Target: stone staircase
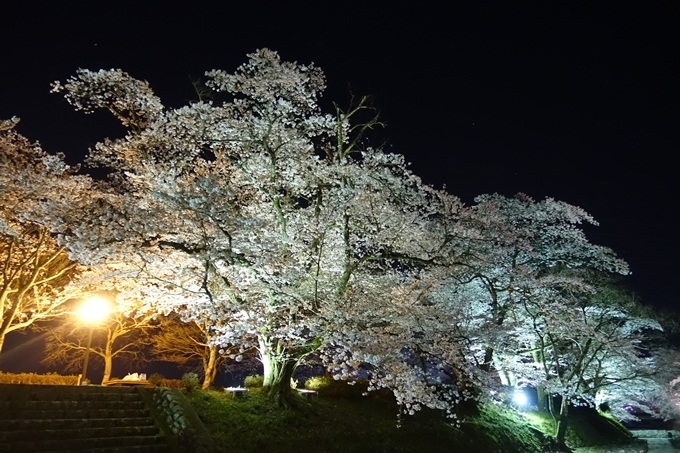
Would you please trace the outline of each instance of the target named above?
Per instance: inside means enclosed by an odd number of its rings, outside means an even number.
[[[0,449],[3,453],[58,452],[117,453],[121,452],[140,453],[166,452],[170,450],[168,443],[149,411],[137,388],[89,386],[85,387],[65,386],[49,386],[2,384],[0,388]]]
[[[670,453],[677,452],[673,445],[675,443],[674,440],[678,433],[670,430],[631,430],[632,434],[637,438],[646,441],[649,453]]]

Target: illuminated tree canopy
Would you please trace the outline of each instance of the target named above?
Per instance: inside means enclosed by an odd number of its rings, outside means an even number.
[[[13,130],[19,119],[14,118],[3,122],[0,128],[0,267],[2,271],[0,278],[0,351],[7,334],[62,315],[65,302],[81,294],[83,286],[78,283],[84,279],[92,277],[93,273],[69,258],[65,245],[59,245],[46,226],[47,217],[42,215],[44,204],[49,199],[66,201],[85,195],[79,180],[58,156],[51,156],[43,151],[38,144],[32,143]],[[55,190],[57,186],[63,187],[65,191]]]
[[[597,287],[588,275],[626,275],[629,267],[609,249],[591,243],[579,225],[596,221],[582,209],[550,198],[537,202],[526,196],[482,195],[469,207],[452,195],[428,186],[409,170],[403,156],[364,146],[364,135],[381,123],[370,114],[366,98],[356,100],[347,108],[324,114],[317,103],[326,85],[322,71],[314,66],[283,62],[274,51],[258,50],[233,73],[217,70],[205,73],[212,100],[201,100],[176,109],[164,107],[148,85],[119,70],[81,71],[65,82],[53,85],[78,110],[108,109],[128,128],[125,138],[103,140],[92,149],[86,163],[109,171],[109,183],[88,181],[88,196],[70,204],[45,201],[44,222],[76,261],[108,273],[121,301],[143,301],[144,309],[166,314],[174,311],[185,321],[204,326],[212,344],[246,350],[256,346],[265,370],[265,392],[286,405],[292,371],[307,354],[317,350],[332,373],[343,380],[368,372],[372,388],[389,387],[405,410],[412,413],[424,406],[446,410],[454,417],[456,405],[464,398],[487,399],[502,376],[508,384],[520,378],[572,403],[595,404],[597,378],[625,382],[629,364],[638,359],[639,336],[660,326],[645,316],[634,317],[623,308],[596,302]]]

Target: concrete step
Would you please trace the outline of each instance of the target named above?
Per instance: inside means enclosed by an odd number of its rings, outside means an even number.
[[[82,386],[81,387],[64,385],[36,385],[14,384],[2,384],[0,387],[0,401],[75,401],[95,399],[97,400],[104,399],[108,401],[134,401],[139,398],[139,393],[136,388],[122,387]]]
[[[670,439],[655,438],[646,438],[649,453],[674,453],[678,451],[673,446]]]
[[[120,437],[141,436],[154,436],[158,434],[158,429],[153,425],[148,425],[144,426],[103,427],[99,428],[70,428],[38,430],[38,429],[6,431],[0,431],[0,442],[19,442],[28,439],[47,439],[54,440],[96,438]]]
[[[57,418],[70,419],[83,419],[94,418],[98,419],[105,418],[130,418],[149,417],[148,409],[74,409],[67,410],[23,410],[3,411],[0,415],[0,420],[25,419],[53,419]]]
[[[139,394],[131,392],[86,392],[80,393],[55,391],[54,393],[50,393],[42,392],[38,394],[30,393],[14,397],[7,395],[0,395],[0,403],[12,401],[17,402],[26,402],[33,401],[37,402],[44,401],[135,401],[139,399]]]
[[[642,440],[647,443],[649,453],[672,453],[678,451],[674,447],[672,441],[678,437],[678,432],[670,430],[660,429],[635,429],[637,430],[630,430],[634,437]]]
[[[91,451],[97,448],[124,448],[124,451],[131,447],[145,447],[165,444],[165,438],[159,434],[155,436],[138,436],[112,437],[81,439],[57,440],[52,439],[48,440],[37,440],[14,442],[3,442],[2,447],[3,453],[24,453],[67,450],[78,450]]]
[[[3,453],[41,453],[49,451],[67,451],[69,450],[85,452],[92,452],[98,449],[118,449],[117,451],[129,452],[134,447],[165,446],[165,439],[160,435],[154,436],[137,436],[94,438],[61,440],[36,440],[13,442],[6,442],[2,444],[2,449]]]
[[[40,453],[167,453],[169,448],[165,445],[147,445],[145,446],[134,446],[122,447],[98,448],[85,450],[54,450],[42,452]]]
[[[641,438],[649,439],[653,438],[673,438],[673,432],[666,430],[632,430],[631,432],[635,438]]]
[[[62,410],[69,410],[78,409],[82,410],[101,409],[144,409],[146,404],[137,396],[137,400],[120,401],[120,400],[111,401],[94,399],[82,400],[56,400],[26,401],[17,401],[13,400],[7,401],[0,401],[0,414],[7,411],[20,410],[34,410],[39,411]]]
[[[0,432],[5,431],[25,431],[32,430],[41,431],[45,430],[66,429],[105,428],[154,426],[154,422],[152,418],[148,417],[138,417],[134,418],[124,418],[82,419],[22,419],[4,420],[0,425]]]
[[[5,453],[68,453],[168,453],[169,445],[150,413],[139,390],[134,388],[86,386],[82,387],[56,386],[10,385],[0,385],[0,452]]]
[[[0,400],[13,400],[22,399],[39,400],[44,399],[51,400],[55,398],[55,395],[71,395],[75,398],[86,398],[90,395],[94,394],[101,395],[105,394],[110,395],[137,395],[138,393],[135,388],[127,387],[79,386],[35,385],[13,384],[2,384],[0,387]]]

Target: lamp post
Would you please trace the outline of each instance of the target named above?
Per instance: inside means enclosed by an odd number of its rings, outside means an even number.
[[[80,383],[82,385],[87,382],[86,377],[88,362],[94,325],[108,315],[109,311],[109,304],[104,300],[94,296],[93,298],[87,299],[80,308],[79,314],[82,320],[89,324],[89,332],[87,344],[84,357],[83,368]]]

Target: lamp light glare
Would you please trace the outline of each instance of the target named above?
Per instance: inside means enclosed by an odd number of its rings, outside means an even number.
[[[524,406],[527,402],[527,398],[523,391],[516,391],[513,396],[513,400],[516,404],[520,406]]]
[[[81,307],[79,314],[82,319],[87,322],[96,322],[106,317],[109,311],[109,304],[104,300],[100,298],[91,298],[86,301]]]

